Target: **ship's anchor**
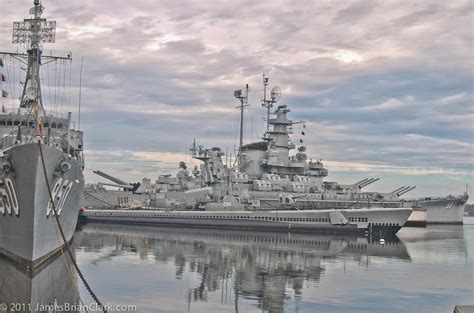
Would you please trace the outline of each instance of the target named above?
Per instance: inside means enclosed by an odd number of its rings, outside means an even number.
[[[61,176],[68,172],[71,168],[71,164],[65,159],[62,159],[58,164],[56,171],[57,176]]]

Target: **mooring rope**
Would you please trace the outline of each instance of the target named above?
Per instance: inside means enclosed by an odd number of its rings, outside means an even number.
[[[89,285],[85,278],[76,261],[73,256],[61,225],[59,219],[55,205],[51,190],[47,175],[47,172],[45,164],[42,146],[41,139],[38,142],[43,171],[50,200],[52,209],[62,238],[67,251],[78,274],[81,280],[91,296],[94,300],[97,303],[104,313],[107,313],[107,311]]]

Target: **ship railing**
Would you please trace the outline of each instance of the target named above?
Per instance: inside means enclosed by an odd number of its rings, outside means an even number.
[[[22,134],[19,137],[17,131],[13,131],[8,134],[3,135],[0,142],[0,149],[4,150],[15,146],[27,143],[31,143],[36,142],[40,140],[44,143],[46,143],[46,136],[34,135],[26,134],[28,135]],[[62,145],[62,139],[56,135],[56,136],[51,135],[48,145],[62,150],[61,143]]]
[[[451,200],[462,196],[462,195],[448,195],[444,197],[440,196],[426,197],[418,198],[414,199],[414,198],[405,199],[405,201],[410,202],[429,201],[447,200]]]

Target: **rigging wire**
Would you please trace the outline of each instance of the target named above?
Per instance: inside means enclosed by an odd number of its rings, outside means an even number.
[[[9,70],[7,65],[6,67],[4,63],[4,67],[6,70],[7,77],[6,80],[8,80],[8,83],[5,84],[8,85],[8,88],[11,93],[12,103],[13,101],[12,105],[14,106],[14,102],[15,94],[13,92],[12,85],[9,80],[8,78],[10,74],[9,75]],[[2,108],[4,104],[3,94],[2,97]],[[4,82],[3,82],[2,85],[6,83]],[[13,110],[13,107],[12,108]]]
[[[60,106],[61,107],[60,112],[63,113],[65,108],[64,105],[63,97],[62,84],[62,74],[64,70],[63,67],[63,61],[61,60],[59,61],[60,67],[60,69],[58,73],[58,98]]]
[[[71,111],[71,88],[72,70],[72,62],[69,61],[69,74],[68,91],[68,97],[67,102],[69,105],[69,111]]]
[[[47,78],[48,90],[48,94],[49,104],[50,104],[53,111],[55,111],[56,107],[55,109],[53,102],[52,101],[51,91],[50,76],[50,66],[49,61],[46,66]]]
[[[58,95],[57,83],[58,69],[57,60],[55,60],[54,77],[54,88],[53,86],[54,92],[54,105],[58,110],[57,93]]]
[[[13,58],[10,54],[10,61],[12,65],[12,70],[14,78],[14,82],[13,86],[14,92],[14,96],[11,98],[16,98],[17,96],[17,92],[16,87],[17,89],[16,78],[16,72],[14,67],[14,63],[12,61]],[[21,64],[19,64],[18,67],[18,78],[20,81],[21,84]],[[12,109],[14,109],[16,104],[15,100],[14,99]]]
[[[68,277],[69,277],[72,288],[76,288],[74,286],[76,285],[76,281],[73,276],[74,274],[73,270],[69,265],[67,260],[67,256],[64,252],[58,225],[55,221],[54,226],[55,224],[55,230],[58,243],[64,263],[67,269]],[[88,310],[80,295],[79,296],[79,301],[82,305],[86,312],[88,312]]]
[[[55,219],[66,249],[77,272],[81,280],[91,296],[101,309],[105,313],[107,313],[107,311],[91,288],[84,276],[73,256],[70,246],[64,234],[59,218],[54,200],[52,194],[48,178],[47,173],[43,151],[41,139],[38,143],[40,154],[43,172],[49,197],[49,198]]]
[[[62,89],[62,98],[66,112],[69,112],[69,104],[67,103],[66,94],[66,76],[67,68],[65,60],[62,60],[64,70],[63,73],[62,86],[61,91]]]

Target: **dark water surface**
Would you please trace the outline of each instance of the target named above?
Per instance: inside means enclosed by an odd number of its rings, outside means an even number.
[[[464,226],[431,226],[427,228],[405,228],[399,234],[400,241],[382,245],[378,242],[370,243],[364,238],[248,232],[130,226],[103,224],[86,224],[76,233],[74,241],[78,263],[103,303],[136,305],[140,312],[451,312],[456,304],[474,304],[474,218],[466,218]],[[80,286],[80,293],[85,303],[92,302],[85,289]]]

